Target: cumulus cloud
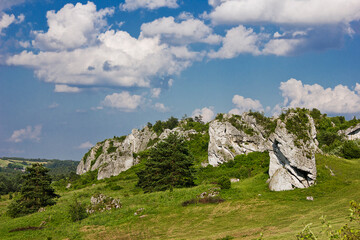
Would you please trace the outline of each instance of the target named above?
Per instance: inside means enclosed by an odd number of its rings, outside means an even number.
[[[262,111],[264,110],[262,105],[259,100],[254,100],[250,98],[245,98],[242,96],[238,95],[234,95],[233,100],[232,98],[232,103],[237,107],[229,111],[229,113],[236,114],[240,115],[242,113],[250,110],[257,111]]]
[[[333,88],[325,88],[318,84],[308,85],[304,84],[299,80],[292,78],[285,82],[280,83],[280,89],[284,98],[283,106],[290,108],[301,107],[310,108],[316,108],[323,112],[330,113],[339,113],[343,114],[350,113],[356,113],[360,111],[360,86],[357,82],[354,91],[351,90],[346,86],[340,84]]]
[[[14,14],[9,15],[4,13],[2,13],[0,11],[0,34],[2,34],[2,30],[8,28],[11,24],[15,23],[17,24],[23,22],[25,18],[26,17],[22,14],[17,17],[16,18]]]
[[[86,142],[85,142],[79,145],[77,148],[82,149],[89,149],[93,147],[95,145],[88,141]]]
[[[127,112],[136,110],[143,101],[143,97],[139,95],[131,95],[128,91],[124,91],[120,93],[114,93],[110,95],[106,96],[102,103],[103,106],[108,107],[115,108],[121,111],[123,111]]]
[[[106,30],[102,32],[98,29],[105,24],[104,17],[112,12],[108,9],[96,11],[95,5],[89,1],[86,6],[79,3],[75,5],[68,4],[56,13],[52,12],[47,15],[57,23],[53,25],[49,20],[49,31],[45,33],[38,33],[33,44],[38,47],[41,51],[24,51],[7,59],[7,64],[24,66],[34,69],[36,76],[40,79],[60,85],[75,85],[79,88],[83,86],[115,86],[128,87],[132,86],[149,87],[152,79],[157,76],[167,76],[177,74],[192,64],[192,62],[199,59],[200,53],[189,51],[186,46],[177,47],[161,43],[159,37],[141,37],[135,38],[125,31]],[[77,23],[73,23],[81,14],[86,16]],[[64,24],[61,31],[56,26],[61,23],[64,18]],[[71,36],[70,32],[74,33],[74,29],[78,29],[77,37]]]
[[[133,11],[140,8],[146,8],[151,10],[163,7],[173,8],[177,8],[178,7],[177,0],[125,0],[125,2],[124,4],[120,4],[120,9],[124,10]]]
[[[76,5],[71,4],[67,4],[57,12],[53,11],[48,11],[46,16],[47,18],[48,27],[49,27],[47,32],[37,31],[33,32],[36,36],[32,43],[34,47],[44,50],[61,50],[78,48],[91,43],[91,42],[96,40],[96,36],[102,27],[106,26],[107,23],[104,17],[113,13],[113,9],[107,8],[97,11],[94,3],[90,2],[86,4],[77,3]]]
[[[255,33],[252,28],[247,28],[241,25],[231,29],[227,31],[226,36],[222,39],[223,46],[217,51],[212,51],[207,55],[211,58],[232,58],[237,56],[243,53],[248,53],[258,55],[261,53],[258,46],[261,36]]]
[[[167,107],[162,103],[155,103],[154,108],[156,110],[160,112],[165,112],[169,111],[169,108]]]
[[[160,36],[160,38],[166,42],[171,42],[179,44],[184,44],[196,42],[201,42],[211,44],[215,44],[221,42],[221,37],[215,34],[213,34],[213,30],[202,21],[194,18],[190,16],[185,16],[185,20],[180,22],[175,22],[174,17],[165,17],[157,19],[152,22],[142,24],[141,28],[143,36],[147,37]]]
[[[295,54],[295,52],[298,46],[303,43],[304,40],[300,39],[273,39],[271,40],[265,44],[264,48],[262,51],[263,54],[272,54],[280,56],[285,56]]]
[[[159,98],[161,92],[161,88],[154,88],[152,89],[151,90],[151,97],[154,98]]]
[[[42,129],[42,125],[38,125],[33,127],[31,126],[27,126],[27,127],[23,129],[15,130],[12,135],[8,140],[11,142],[19,143],[25,140],[40,141],[40,137]]]
[[[264,23],[309,25],[349,23],[350,22],[360,20],[360,2],[357,0],[349,0],[345,1],[339,0],[310,0],[306,1],[292,0],[212,0],[208,3],[214,7],[213,11],[208,14],[208,16],[214,24],[233,23],[241,24],[248,23]]]
[[[55,86],[54,92],[60,92],[73,93],[77,93],[81,91],[81,89],[77,87],[72,87],[67,85],[63,85],[57,84]]]
[[[195,109],[192,114],[192,117],[200,116],[202,117],[202,121],[206,123],[214,119],[215,114],[213,109],[215,109],[212,107],[205,107],[201,109]]]

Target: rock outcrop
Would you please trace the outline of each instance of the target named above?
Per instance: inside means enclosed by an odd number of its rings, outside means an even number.
[[[283,120],[279,119],[269,119],[265,122],[258,118],[247,113],[245,113],[240,116],[226,114],[219,120],[215,120],[210,123],[209,131],[210,139],[208,151],[208,163],[214,166],[234,159],[236,155],[257,151],[261,152],[268,151],[270,156],[269,175],[269,188],[274,191],[289,190],[295,188],[307,188],[315,183],[317,171],[316,170],[315,153],[317,149],[316,132],[314,122],[310,115],[295,111],[289,113]],[[290,132],[297,128],[299,132]],[[271,128],[271,125],[276,126],[276,128]],[[300,114],[303,119],[299,119]]]
[[[356,124],[358,125],[349,128],[345,130],[341,130],[338,132],[340,136],[341,135],[343,134],[347,140],[355,140],[360,139],[360,124]]]
[[[115,176],[139,163],[136,154],[154,145],[157,141],[162,140],[168,137],[170,133],[178,132],[182,136],[186,138],[191,134],[197,134],[196,130],[190,130],[184,131],[180,126],[173,129],[165,129],[159,136],[152,130],[146,127],[141,130],[133,129],[131,134],[118,138],[108,139],[102,142],[97,143],[84,157],[77,167],[77,174],[81,175],[89,171],[98,170],[98,180]]]
[[[316,130],[313,120],[309,115],[305,115],[309,121],[301,122],[306,127],[300,128],[297,134],[290,132],[287,128],[286,122],[292,118],[296,117],[296,113],[290,113],[282,122],[279,118],[275,132],[270,136],[269,140],[271,143],[271,149],[269,149],[270,160],[269,169],[269,174],[270,178],[269,185],[270,190],[276,191],[289,190],[296,188],[307,188],[315,183],[317,173],[316,169],[315,154],[317,149]],[[298,137],[302,135],[302,139]]]
[[[209,126],[209,134],[210,138],[208,150],[208,161],[210,165],[214,166],[230,160],[233,160],[236,155],[245,154],[256,151],[263,152],[270,148],[270,146],[266,138],[264,137],[265,133],[264,129],[261,125],[257,124],[255,118],[245,113],[240,116],[229,114],[224,114],[222,119],[212,121]]]
[[[146,126],[143,130],[133,129],[131,134],[125,137],[119,138],[108,139],[95,145],[84,157],[77,168],[77,174],[81,174],[98,169],[98,179],[102,179],[117,175],[121,172],[126,170],[138,163],[134,153],[137,153],[146,149],[150,141],[155,139],[157,137],[156,133],[151,130]]]

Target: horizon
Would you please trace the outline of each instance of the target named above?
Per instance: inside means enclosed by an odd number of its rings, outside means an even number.
[[[261,0],[225,0],[193,1],[186,0],[142,1],[137,0],[107,1],[60,1],[18,0],[10,2],[0,0],[0,156],[21,156],[25,158],[80,160],[86,151],[98,142],[113,136],[128,135],[133,128],[142,128],[148,122],[167,119],[171,116],[181,119],[185,114],[191,117],[202,114],[204,121],[210,121],[219,113],[231,113],[240,114],[245,111],[262,111],[268,116],[279,113],[281,109],[297,107],[316,108],[330,116],[360,117],[360,13],[360,1],[350,0],[346,6],[339,0],[322,1],[273,0],[270,5]]]

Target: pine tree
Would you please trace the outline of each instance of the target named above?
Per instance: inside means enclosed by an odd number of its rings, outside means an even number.
[[[22,177],[24,181],[20,193],[20,197],[16,199],[9,205],[8,210],[8,214],[12,217],[16,217],[32,213],[38,211],[42,207],[55,204],[54,198],[59,197],[51,186],[51,178],[48,174],[49,170],[40,164],[34,164],[26,169],[27,174]]]
[[[165,140],[158,143],[155,147],[150,149],[147,161],[145,163],[145,168],[137,173],[139,179],[138,184],[145,192],[162,191],[169,189],[171,190],[175,187],[188,187],[194,185],[194,179],[192,174],[193,168],[193,159],[189,152],[189,150],[183,138],[176,133],[171,133]]]

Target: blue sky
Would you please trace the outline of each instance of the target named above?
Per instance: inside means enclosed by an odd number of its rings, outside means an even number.
[[[317,108],[330,115],[345,115],[348,119],[354,116],[360,117],[360,1],[356,0],[122,0],[95,1],[34,0],[0,0],[0,156],[14,156],[79,160],[92,145],[107,138],[129,134],[132,128],[140,128],[149,122],[175,117],[202,115],[205,121],[209,121],[219,112],[241,113],[250,109],[264,112],[269,116],[279,113],[282,108],[293,107]]]

